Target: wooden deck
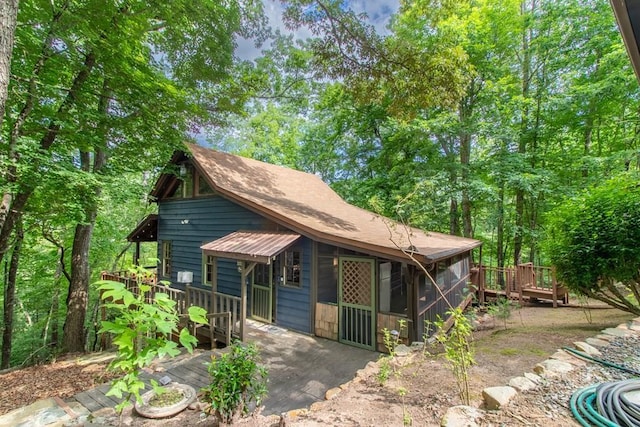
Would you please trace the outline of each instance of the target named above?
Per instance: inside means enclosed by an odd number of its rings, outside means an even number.
[[[476,290],[479,302],[484,304],[487,299],[493,299],[501,297],[507,297],[520,302],[542,300],[551,301],[555,308],[559,304],[569,304],[569,293],[567,289],[556,281],[554,268],[548,267],[534,266],[531,262],[513,267],[500,268],[481,265],[475,268],[472,277],[472,283]]]
[[[157,382],[161,377],[169,376],[173,382],[191,385],[197,390],[208,385],[209,377],[205,363],[210,362],[212,353],[211,351],[205,351],[195,357],[190,357],[186,354],[178,358],[166,367],[166,371],[153,373],[143,373],[141,376],[146,385],[145,390],[150,390],[150,380],[154,378]],[[74,399],[92,412],[104,408],[114,407],[123,400],[110,396],[105,396],[110,387],[110,384],[104,384],[96,388],[82,392],[74,396]]]

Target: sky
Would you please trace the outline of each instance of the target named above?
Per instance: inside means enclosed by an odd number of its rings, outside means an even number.
[[[369,22],[374,25],[378,32],[382,34],[387,32],[386,27],[392,14],[398,10],[399,6],[399,0],[347,0],[346,2],[353,11],[359,14],[364,12],[369,18]],[[300,39],[310,38],[311,34],[305,27],[294,32],[287,30],[284,26],[282,19],[282,5],[280,0],[263,0],[265,13],[268,16],[270,25],[274,30],[278,29],[283,34],[294,34],[295,38]],[[254,45],[252,40],[238,40],[238,46],[236,52],[237,56],[243,59],[253,59],[258,57],[265,46],[259,48]]]

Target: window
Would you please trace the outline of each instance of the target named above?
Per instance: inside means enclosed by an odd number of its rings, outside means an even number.
[[[212,285],[213,280],[215,257],[210,255],[203,255],[203,284]]]
[[[171,241],[162,241],[162,252],[161,256],[162,264],[162,276],[171,276]]]
[[[206,180],[202,175],[198,174],[197,175],[197,185],[196,189],[197,191],[196,195],[201,196],[207,195],[211,195],[215,194],[214,190],[210,187]]]
[[[194,178],[193,169],[191,165],[185,164],[180,164],[179,167],[176,179],[175,190],[168,196],[171,198],[190,198],[194,196]]]
[[[378,264],[379,272],[379,310],[382,312],[402,314],[406,314],[408,307],[408,285],[406,281],[408,278],[404,277],[402,264],[397,262],[383,262]]]
[[[317,243],[318,250],[317,263],[318,286],[317,293],[317,301],[324,303],[337,303],[338,289],[338,248],[333,246],[322,243]]]
[[[257,264],[252,271],[253,275],[253,283],[257,285],[266,286],[271,286],[270,279],[269,280],[271,273],[271,265],[263,264]]]
[[[288,286],[297,287],[301,287],[301,259],[302,261],[301,252],[298,250],[284,251],[284,285]]]

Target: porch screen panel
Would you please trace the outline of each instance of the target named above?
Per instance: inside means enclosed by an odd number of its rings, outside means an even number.
[[[374,312],[375,260],[368,259],[346,258],[340,258],[340,298],[339,305],[340,341],[356,346],[372,349],[375,347]]]

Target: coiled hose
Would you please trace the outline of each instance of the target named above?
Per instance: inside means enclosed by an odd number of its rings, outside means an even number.
[[[623,381],[604,383],[583,388],[573,393],[570,402],[571,411],[575,418],[582,426],[589,427],[595,426],[600,427],[640,427],[640,405],[629,400],[625,393],[640,391],[640,379],[629,379]],[[595,362],[639,376],[640,372],[600,359],[592,357],[575,349],[565,347],[564,349],[584,359]]]

